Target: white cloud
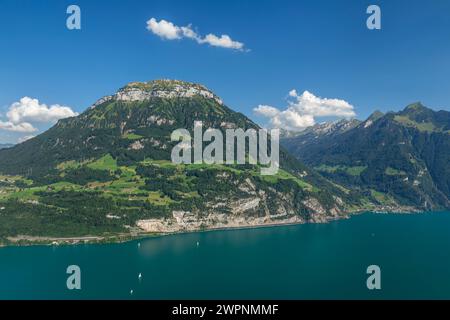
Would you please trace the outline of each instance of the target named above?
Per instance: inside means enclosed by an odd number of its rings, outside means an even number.
[[[244,45],[243,43],[237,41],[233,41],[228,35],[222,35],[219,37],[213,34],[208,34],[205,38],[200,41],[200,43],[207,43],[211,45],[212,46],[241,50],[243,49]]]
[[[290,105],[299,112],[306,114],[310,114],[314,116],[326,116],[345,117],[347,118],[356,116],[353,106],[344,100],[338,99],[333,99],[316,97],[315,95],[305,90],[302,95],[295,94],[290,95],[296,99],[294,102],[290,102]]]
[[[30,139],[36,137],[33,135],[28,135],[18,138],[17,143],[21,143],[26,141]]]
[[[40,104],[38,99],[35,99],[27,97],[22,97],[19,102],[14,102],[10,107],[6,115],[9,121],[14,124],[19,124],[23,122],[28,122],[51,123],[55,122],[60,119],[75,116],[79,114],[75,112],[70,108],[66,106],[62,106],[58,104],[48,106],[44,104]]]
[[[20,133],[31,133],[39,130],[33,125],[37,123],[46,124],[51,124],[60,119],[77,115],[79,114],[75,112],[69,107],[56,104],[49,106],[40,103],[39,100],[28,97],[23,97],[17,102],[11,104],[6,114],[7,119],[3,120],[0,119],[0,130],[3,130]],[[24,140],[32,137],[28,135],[19,138],[19,142],[23,142]]]
[[[196,32],[191,29],[191,25],[189,25],[185,27],[181,27],[181,31],[182,31],[184,37],[192,39],[199,41],[200,38]]]
[[[300,96],[294,88],[289,92],[289,96],[295,100],[288,101],[288,107],[284,110],[280,110],[274,107],[265,105],[260,105],[256,108],[254,108],[254,112],[259,115],[269,118],[269,123],[272,127],[295,131],[302,130],[307,127],[314,125],[316,117],[327,117],[350,118],[356,116],[353,106],[344,100],[338,99],[320,98],[305,90]]]
[[[254,112],[259,115],[269,118],[269,122],[271,127],[276,128],[280,128],[293,131],[305,128],[314,125],[314,117],[311,115],[301,115],[292,108],[290,107],[283,111],[281,111],[277,108],[265,105],[260,105],[256,108],[254,108]]]
[[[151,19],[147,21],[147,29],[162,38],[170,40],[179,39],[182,37],[182,32],[180,28],[172,23],[162,19],[158,22],[155,18],[151,18]]]
[[[290,97],[296,97],[297,95],[297,91],[294,89],[290,91],[289,94]]]
[[[9,121],[1,121],[0,119],[0,129],[1,129],[14,132],[27,133],[38,131],[37,130],[34,126],[29,123],[25,122],[17,124],[15,124]]]
[[[172,40],[180,39],[185,38],[194,40],[200,44],[208,44],[212,46],[238,50],[244,50],[244,44],[240,42],[232,40],[230,36],[225,34],[221,35],[220,37],[211,33],[203,37],[193,30],[191,25],[179,27],[171,22],[162,19],[158,22],[155,18],[151,18],[151,19],[147,21],[147,29],[156,35],[163,39]]]
[[[254,112],[259,115],[266,117],[273,117],[277,116],[280,112],[281,111],[276,108],[271,106],[265,105],[260,105],[256,108],[254,108]]]

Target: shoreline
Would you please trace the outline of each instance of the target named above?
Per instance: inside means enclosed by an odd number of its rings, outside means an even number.
[[[275,222],[253,225],[248,225],[225,227],[224,226],[193,230],[182,230],[170,232],[143,232],[135,235],[131,234],[119,234],[111,236],[91,235],[76,237],[45,237],[21,235],[14,237],[7,237],[8,243],[1,243],[0,248],[13,247],[46,246],[71,246],[97,244],[117,244],[147,239],[175,235],[220,231],[253,229],[266,228],[272,228],[284,226],[291,226],[307,224],[323,224],[341,220],[347,220],[362,214],[381,214],[400,215],[423,214],[434,211],[423,211],[411,208],[411,210],[398,210],[394,211],[378,210],[365,210],[357,211],[336,217],[329,216],[325,221],[281,222]],[[437,212],[446,212],[448,211],[435,211]]]

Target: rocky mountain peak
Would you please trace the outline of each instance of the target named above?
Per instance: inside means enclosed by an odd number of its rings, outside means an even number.
[[[421,102],[415,102],[405,107],[404,111],[417,111],[427,109]]]
[[[360,123],[360,121],[356,119],[339,119],[341,120],[337,120],[330,122],[326,122],[318,124],[315,125],[310,128],[310,131],[316,133],[314,134],[323,135],[328,135],[336,133],[341,133],[346,131],[356,126]]]
[[[377,110],[371,114],[363,123],[363,127],[365,128],[369,128],[375,122],[383,117],[384,115],[385,114],[378,110]]]
[[[160,98],[165,98],[169,99],[174,98],[190,98],[196,96],[200,96],[207,99],[212,99],[218,104],[223,105],[223,101],[209,89],[202,85],[185,81],[165,79],[155,80],[145,82],[132,82],[118,90],[118,92],[113,95],[104,97],[97,101],[91,108],[94,108],[103,103],[111,100],[132,102],[130,101],[145,101],[155,97]]]
[[[418,117],[421,121],[424,118],[432,118],[434,111],[426,107],[420,102],[416,102],[409,105],[403,110],[398,113],[401,115],[408,116],[409,118],[414,119]]]
[[[375,121],[379,119],[384,116],[384,113],[378,110],[375,111],[369,116],[367,120]]]

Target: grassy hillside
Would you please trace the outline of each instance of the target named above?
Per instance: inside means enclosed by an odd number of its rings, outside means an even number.
[[[145,83],[133,83],[123,88],[114,96],[106,97],[77,117],[61,120],[46,132],[12,148],[0,151],[0,238],[9,239],[23,235],[61,237],[95,235],[135,235],[153,230],[143,226],[157,224],[166,230],[177,231],[254,224],[320,221],[335,217],[362,206],[361,195],[329,182],[281,149],[280,154],[281,169],[276,176],[261,176],[259,165],[175,165],[170,160],[170,153],[174,143],[170,141],[170,135],[174,129],[185,128],[192,131],[194,120],[203,121],[204,127],[220,128],[224,133],[226,128],[258,129],[257,125],[241,114],[233,111],[224,105],[219,98],[203,86],[168,80]]]

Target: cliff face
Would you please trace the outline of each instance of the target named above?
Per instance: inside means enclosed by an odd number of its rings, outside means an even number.
[[[115,95],[106,96],[100,99],[90,107],[92,108],[109,101],[124,101],[128,102],[137,101],[147,101],[153,98],[162,98],[166,99],[183,98],[192,98],[195,96],[199,96],[207,99],[211,99],[221,105],[223,104],[222,100],[207,88],[201,85],[181,81],[171,80],[158,80],[145,83],[137,82],[133,82],[122,88]]]

